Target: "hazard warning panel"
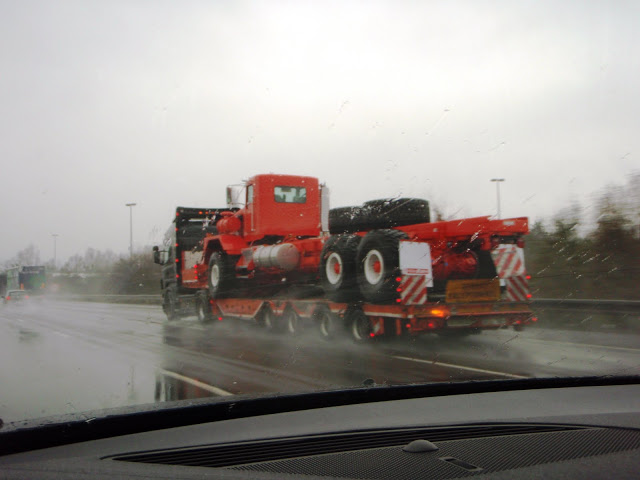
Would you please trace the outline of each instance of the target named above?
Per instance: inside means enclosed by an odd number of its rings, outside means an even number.
[[[428,243],[423,242],[401,241],[399,247],[399,261],[402,274],[400,284],[398,287],[400,302],[404,305],[418,305],[426,303],[427,299],[427,287],[433,287],[433,276],[430,247]]]
[[[510,301],[525,301],[530,300],[531,296],[525,269],[523,249],[511,244],[507,244],[498,246],[492,253],[492,255],[498,276],[504,282],[506,289],[506,298]]]
[[[427,297],[427,280],[425,275],[402,275],[402,279],[399,286],[399,290],[401,302],[400,303],[404,305],[420,305],[426,303]]]
[[[527,301],[531,299],[530,289],[529,288],[528,281],[525,275],[519,275],[521,276],[516,276],[505,279],[506,292],[506,296],[507,300],[512,301]]]
[[[497,273],[500,279],[506,279],[512,277],[526,275],[525,269],[523,249],[511,244],[504,244],[506,245],[501,245],[491,252],[493,258]]]

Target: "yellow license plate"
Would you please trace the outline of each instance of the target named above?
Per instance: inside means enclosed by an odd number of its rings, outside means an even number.
[[[446,302],[451,303],[491,302],[500,300],[500,285],[498,279],[475,279],[473,280],[452,280],[447,282],[446,293]]]

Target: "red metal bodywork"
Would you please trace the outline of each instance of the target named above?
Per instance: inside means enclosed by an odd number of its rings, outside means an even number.
[[[321,228],[321,211],[319,182],[317,178],[300,176],[266,174],[252,177],[246,184],[247,188],[247,203],[245,207],[234,215],[242,218],[243,227],[242,235],[247,243],[255,242],[270,236],[284,237],[289,235],[307,237],[319,236]],[[306,189],[305,202],[301,203],[277,201],[274,191],[275,187],[293,187]]]

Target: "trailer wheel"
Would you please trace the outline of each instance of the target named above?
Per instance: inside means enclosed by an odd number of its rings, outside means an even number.
[[[354,309],[349,311],[348,311],[345,317],[352,339],[357,343],[362,343],[370,340],[373,330],[369,319],[361,309]]]
[[[397,297],[397,290],[399,283],[397,279],[400,273],[399,268],[399,241],[408,237],[405,233],[397,230],[376,230],[368,233],[362,240],[357,251],[356,275],[360,291],[366,300],[375,303],[386,303],[394,301]]]
[[[302,328],[302,323],[300,317],[292,307],[287,307],[284,312],[282,316],[282,322],[286,329],[288,333],[292,335],[296,335],[300,333]]]
[[[321,308],[314,313],[314,317],[320,336],[325,340],[330,340],[338,336],[341,326],[339,317],[326,308]]]
[[[202,323],[207,323],[214,319],[211,310],[210,305],[207,298],[201,296],[201,297],[197,298],[196,303],[196,312],[198,320]]]
[[[360,241],[360,237],[356,235],[341,235],[330,237],[325,244],[321,253],[320,272],[322,287],[327,297],[334,301],[341,302],[357,300],[360,295],[356,287],[356,260],[357,248]]]
[[[266,329],[272,332],[276,333],[280,333],[286,329],[287,325],[283,320],[283,316],[277,316],[269,306],[265,306],[261,314],[263,323]]]
[[[209,294],[211,298],[223,298],[233,290],[235,281],[234,265],[231,259],[223,253],[216,252],[211,255],[208,268],[208,280]]]

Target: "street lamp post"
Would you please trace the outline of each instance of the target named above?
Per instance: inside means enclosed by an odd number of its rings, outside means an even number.
[[[497,201],[497,218],[500,219],[501,217],[500,196],[500,183],[505,181],[505,179],[503,178],[494,178],[490,181],[496,183]]]
[[[54,241],[53,246],[54,246],[53,253],[53,263],[54,269],[56,268],[57,258],[57,237],[60,235],[56,234],[51,234],[51,237],[52,235]]]
[[[133,254],[133,237],[132,216],[132,207],[136,206],[136,203],[127,203],[126,206],[129,207],[130,211],[130,258],[132,258]]]

